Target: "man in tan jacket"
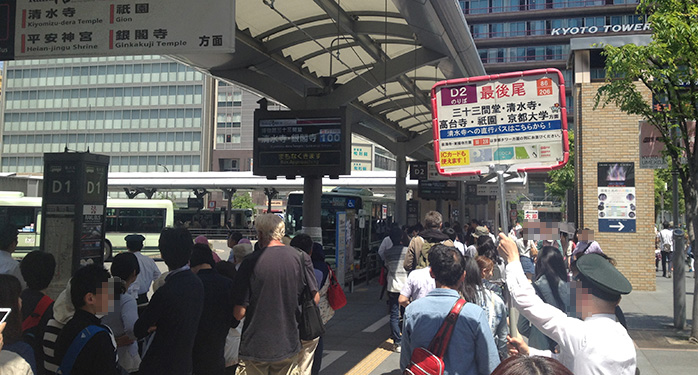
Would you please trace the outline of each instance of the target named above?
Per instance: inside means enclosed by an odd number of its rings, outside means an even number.
[[[408,273],[413,270],[427,267],[429,265],[427,256],[429,248],[435,244],[441,243],[447,246],[454,247],[454,243],[449,238],[446,234],[442,233],[440,229],[442,225],[442,215],[436,211],[430,211],[425,215],[424,224],[424,230],[412,239],[408,247],[408,251],[405,257],[404,268]]]

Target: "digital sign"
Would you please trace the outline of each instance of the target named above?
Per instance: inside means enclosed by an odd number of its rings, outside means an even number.
[[[346,112],[343,108],[335,110],[297,111],[268,111],[260,109],[255,111],[254,144],[254,157],[253,174],[270,177],[285,176],[334,176],[350,174],[350,131],[346,117]]]

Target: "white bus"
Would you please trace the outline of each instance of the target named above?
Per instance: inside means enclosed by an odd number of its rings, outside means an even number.
[[[150,199],[111,199],[107,200],[106,221],[106,231],[105,258],[111,257],[113,251],[122,251],[126,249],[124,237],[129,234],[136,233],[142,234],[145,238],[143,252],[157,252],[159,236],[163,228],[174,226],[174,213],[173,204],[170,200]],[[24,197],[22,192],[0,192],[0,224],[8,223],[17,227],[19,232],[17,251],[17,256],[21,257],[27,252],[39,249],[41,232],[41,211],[42,197]]]

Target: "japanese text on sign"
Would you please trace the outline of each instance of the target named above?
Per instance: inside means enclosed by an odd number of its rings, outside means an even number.
[[[437,83],[432,90],[434,108],[435,146],[435,157],[439,166],[439,172],[446,175],[469,173],[479,170],[495,162],[508,161],[505,163],[520,169],[547,169],[561,167],[568,159],[568,150],[566,128],[566,114],[562,76],[556,69],[541,70],[480,77]]]
[[[167,2],[139,0],[70,0],[48,1],[17,0],[14,8],[14,30],[10,31],[12,40],[0,40],[0,60],[24,59],[46,57],[119,55],[134,54],[163,54],[204,52],[234,52],[234,2],[215,0],[202,3],[173,0]],[[187,22],[194,18],[198,22]]]

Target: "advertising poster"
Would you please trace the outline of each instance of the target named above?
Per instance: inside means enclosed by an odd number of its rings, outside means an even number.
[[[535,70],[438,82],[432,89],[433,122],[435,158],[439,173],[443,175],[455,175],[478,174],[489,169],[489,165],[507,165],[518,171],[546,171],[564,166],[569,158],[564,82],[561,73],[555,69]]]
[[[602,163],[598,163],[598,210],[599,232],[633,233],[636,229],[636,219],[637,205],[633,162],[606,162]]]
[[[352,281],[353,281],[353,273],[354,257],[353,244],[354,214],[342,211],[336,213],[336,242],[335,257],[336,261],[335,270],[336,276],[339,284],[343,286]]]
[[[645,121],[639,121],[640,161],[640,168],[645,169],[663,169],[669,167],[666,158],[663,154],[665,147],[661,133],[656,127]]]
[[[0,27],[0,60],[12,60],[82,56],[140,55],[202,53],[234,53],[235,31],[234,1],[212,0],[204,2],[195,2],[179,0],[140,2],[125,0],[62,0],[58,1],[18,0],[0,0],[0,18],[7,27]]]

